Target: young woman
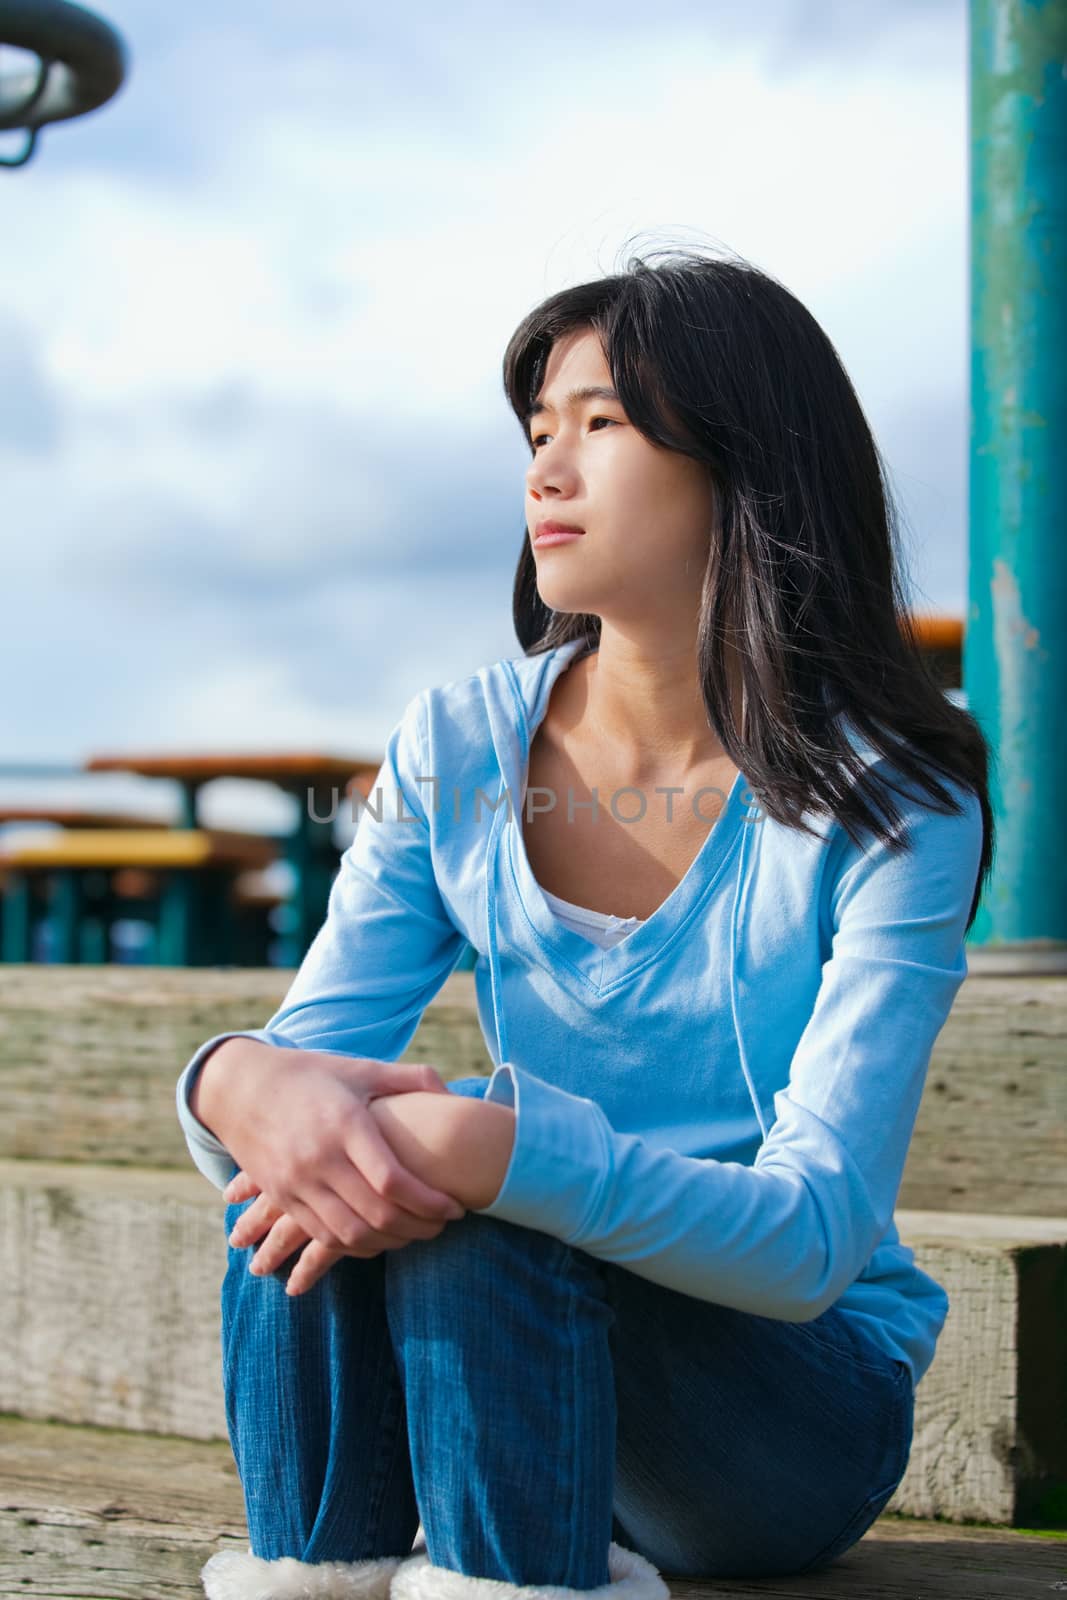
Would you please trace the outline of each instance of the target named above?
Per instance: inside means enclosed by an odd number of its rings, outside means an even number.
[[[692,1579],[810,1573],[856,1543],[894,1493],[910,1455],[915,1387],[931,1362],[949,1301],[900,1241],[892,1215],[932,1048],[967,970],[964,945],[993,856],[986,744],[976,722],[935,683],[908,623],[892,504],[871,430],[829,338],[788,290],[747,263],[667,250],[662,259],[553,295],[522,321],[504,355],[504,385],[531,451],[513,614],[522,653],[415,696],[389,738],[377,794],[342,859],[325,922],[267,1027],[208,1039],[181,1074],[177,1104],[194,1162],[225,1193],[229,1256],[221,1297],[227,1424],[244,1491],[251,1547],[212,1556],[202,1574],[208,1596],[386,1595],[402,1600],[531,1600],[548,1586],[633,1600],[664,1600],[663,1572]],[[443,1084],[432,1067],[396,1061],[468,942],[492,1076]]]

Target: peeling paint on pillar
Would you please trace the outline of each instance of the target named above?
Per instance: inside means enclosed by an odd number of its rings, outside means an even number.
[[[994,871],[968,943],[974,946],[1067,940],[1067,738],[1063,729],[1067,690],[1067,71],[1067,6],[1060,0],[972,0],[970,15],[971,348],[969,603],[963,653],[963,684],[969,707],[994,747],[991,797],[999,830]]]

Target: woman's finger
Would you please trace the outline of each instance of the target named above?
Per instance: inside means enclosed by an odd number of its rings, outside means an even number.
[[[333,1249],[312,1238],[289,1273],[285,1292],[292,1297],[302,1294],[315,1285],[346,1252],[340,1249]]]
[[[412,1241],[393,1235],[374,1233],[365,1245],[351,1249],[333,1248],[313,1239],[308,1243],[290,1272],[286,1286],[288,1295],[298,1295],[307,1291],[343,1256],[352,1256],[361,1259],[372,1259],[388,1249],[401,1249]]]
[[[261,1192],[259,1187],[249,1175],[242,1170],[235,1174],[223,1191],[223,1196],[227,1203],[240,1203],[257,1195]]]
[[[288,1215],[282,1214],[273,1223],[266,1237],[254,1255],[248,1270],[256,1276],[266,1275],[276,1272],[292,1254],[311,1239],[308,1233]]]
[[[265,1195],[260,1195],[237,1220],[228,1238],[228,1243],[236,1248],[243,1248],[255,1244],[284,1213],[281,1208],[273,1205]]]
[[[377,1254],[381,1248],[408,1243],[414,1238],[433,1238],[442,1230],[446,1219],[428,1220],[389,1207],[356,1165],[343,1159],[316,1175],[316,1184],[302,1196],[294,1196],[285,1206],[286,1213],[306,1231],[308,1237],[342,1253],[358,1256]],[[451,1208],[455,1205],[450,1196],[444,1196]],[[372,1116],[371,1124],[377,1134],[377,1125]]]

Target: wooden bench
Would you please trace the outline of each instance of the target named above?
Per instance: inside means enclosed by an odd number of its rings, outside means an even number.
[[[232,958],[234,929],[232,882],[239,871],[267,866],[278,857],[279,843],[272,837],[225,830],[98,828],[68,828],[51,834],[0,837],[3,930],[0,954],[6,963],[32,960],[34,933],[44,919],[52,923],[56,961],[99,963],[109,961],[111,927],[119,915],[129,914],[131,879],[125,878],[125,895],[115,895],[114,875],[134,871],[158,875],[139,881],[146,911],[158,928],[153,960],[163,964],[210,965]]]
[[[219,1355],[219,1287],[226,1262],[221,1197],[191,1164],[174,1110],[174,1081],[194,1047],[215,1032],[261,1026],[283,997],[290,976],[279,972],[27,965],[0,967],[0,1257],[10,1264],[0,1308],[0,1596],[77,1594],[93,1600],[143,1600],[163,1594],[202,1600],[198,1571],[214,1549],[247,1549],[242,1496],[225,1428]],[[1064,1533],[1023,1531],[1062,1527],[1067,1410],[1063,1404],[1067,1217],[1036,1213],[1063,1210],[1066,978],[967,978],[935,1049],[896,1215],[902,1238],[950,1293],[951,1309],[934,1364],[918,1389],[912,1458],[897,1495],[863,1540],[828,1571],[808,1579],[686,1582],[663,1575],[680,1600],[736,1600],[750,1594],[1012,1600],[1067,1585]],[[472,977],[456,972],[431,1002],[403,1059],[432,1062],[446,1080],[490,1073]]]
[[[26,1158],[0,1162],[0,1253],[10,1264],[0,1322],[0,1412],[212,1440],[227,1437],[218,1350],[219,1288],[227,1264],[220,1194],[193,1167],[180,1171]],[[934,1364],[917,1390],[915,1434],[908,1469],[888,1509],[914,1515],[1035,1526],[1067,1513],[1057,1472],[1067,1421],[1062,1409],[1067,1333],[1067,1218],[1000,1217],[978,1214],[909,1212],[896,1210],[901,1239],[950,1295],[950,1312]],[[182,1317],[174,1322],[172,1284],[181,1284]],[[129,1285],[133,1299],[115,1299],[115,1281]],[[41,1150],[60,1142],[58,1129],[38,1141]]]
[[[173,751],[161,752],[96,753],[85,760],[85,772],[123,772],[179,784],[181,825],[194,829],[199,824],[198,795],[204,784],[219,779],[241,779],[268,783],[280,788],[297,802],[296,824],[284,845],[285,856],[293,872],[285,934],[281,942],[284,965],[297,966],[325,918],[330,887],[337,870],[338,855],[333,838],[333,813],[343,786],[355,773],[370,778],[380,769],[381,759],[356,754],[345,756],[322,751]]]
[[[219,1550],[247,1551],[248,1537],[241,1486],[229,1442],[0,1417],[0,1597],[77,1595],[84,1600],[204,1600],[198,1573],[210,1555]],[[1062,1536],[982,1525],[960,1525],[883,1513],[866,1535],[826,1572],[809,1578],[693,1581],[662,1574],[675,1600],[752,1600],[753,1594],[787,1598],[839,1596],[844,1600],[1026,1600],[1065,1588],[1067,1569]],[[412,1542],[425,1540],[421,1523]]]
[[[17,1268],[0,1299],[0,1412],[219,1439],[226,1437],[217,1351],[218,1289],[225,1262],[220,1195],[192,1166],[173,1107],[176,1077],[197,1044],[221,1031],[261,1027],[285,994],[290,975],[276,971],[31,967],[0,967],[0,1220],[7,1218],[0,1254]],[[911,1515],[1034,1527],[1038,1510],[1063,1523],[1067,1420],[1062,1388],[1067,1367],[1067,1223],[1063,1203],[1067,1080],[1062,1067],[1067,978],[969,978],[936,1045],[895,1214],[902,1240],[949,1293],[950,1312],[933,1367],[919,1385],[912,1461],[890,1509]],[[403,1059],[431,1062],[447,1080],[490,1073],[471,974],[454,972],[428,1007]],[[140,1284],[133,1332],[116,1312],[114,1275]],[[173,1283],[182,1284],[182,1324],[170,1316]]]

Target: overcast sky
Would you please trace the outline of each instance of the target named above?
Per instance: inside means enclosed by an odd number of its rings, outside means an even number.
[[[809,306],[839,350],[890,465],[904,514],[915,603],[963,614],[966,593],[967,341],[966,8],[962,0],[856,5],[853,0],[765,0],[759,8],[668,0],[579,8],[570,3],[353,6],[340,0],[92,3],[126,38],[131,72],[117,99],[91,116],[45,129],[27,167],[0,171],[0,495],[5,596],[0,761],[79,762],[96,750],[315,747],[376,758],[409,696],[519,650],[510,621],[511,582],[522,539],[526,447],[502,394],[501,356],[515,324],[557,288],[620,269],[623,245],[719,244],[773,273]],[[2,779],[0,798],[80,799],[173,813],[173,788],[117,778],[65,783]],[[214,825],[286,826],[293,803],[231,780],[204,792],[204,817]]]

